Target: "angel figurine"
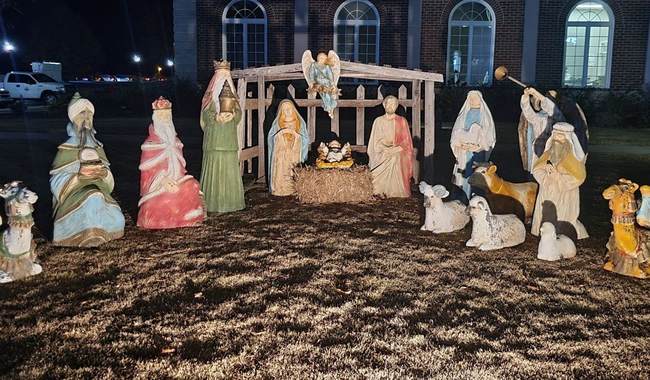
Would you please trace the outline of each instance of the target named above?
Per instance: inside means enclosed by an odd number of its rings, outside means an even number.
[[[322,52],[318,53],[316,61],[314,61],[311,50],[307,50],[303,53],[302,62],[303,73],[309,86],[308,92],[318,92],[323,102],[323,108],[329,115],[333,119],[333,111],[337,105],[336,100],[340,92],[337,86],[341,70],[340,60],[337,54],[331,49],[327,54]]]

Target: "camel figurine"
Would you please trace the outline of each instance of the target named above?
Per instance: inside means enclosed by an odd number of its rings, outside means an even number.
[[[19,181],[14,181],[4,185],[0,190],[0,195],[5,201],[5,209],[8,220],[8,227],[2,234],[2,240],[0,244],[0,283],[5,283],[41,273],[43,268],[35,262],[36,256],[36,247],[31,230],[34,224],[33,216],[33,205],[39,197]]]
[[[635,193],[640,186],[632,181],[621,178],[618,183],[610,186],[601,193],[604,199],[609,200],[609,207],[612,211],[612,217],[613,231],[606,246],[608,251],[608,260],[603,269],[623,275],[644,279],[650,277],[650,231],[639,227],[635,222],[635,214],[637,210],[637,204],[635,198]]]

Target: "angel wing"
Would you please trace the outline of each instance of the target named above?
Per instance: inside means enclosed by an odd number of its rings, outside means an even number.
[[[331,49],[328,53],[328,64],[331,66],[334,78],[334,84],[335,88],[338,84],[338,83],[340,76],[341,70],[341,66],[340,59],[336,52],[332,50]]]
[[[310,88],[314,82],[314,79],[310,77],[310,68],[314,61],[312,54],[310,50],[307,50],[303,53],[301,62],[302,64],[302,68],[303,74],[309,86]]]

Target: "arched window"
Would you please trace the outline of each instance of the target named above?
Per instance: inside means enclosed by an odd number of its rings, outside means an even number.
[[[357,61],[364,63],[379,63],[379,36],[380,20],[378,11],[373,4],[365,0],[347,0],[336,10],[334,21],[334,46],[335,50],[342,60]]]
[[[267,64],[267,19],[265,10],[259,2],[255,0],[233,0],[225,7],[223,15],[223,40],[222,44],[223,56],[230,61],[233,68],[242,68],[258,66],[263,66]]]
[[[495,31],[495,16],[491,7],[482,0],[465,0],[454,7],[450,14],[448,29],[448,43],[447,76],[450,82],[457,84],[464,84],[472,86],[488,85],[492,83],[493,70]]]
[[[567,20],[565,45],[563,85],[571,87],[609,87],[612,49],[614,18],[611,9],[603,2],[594,0],[579,2],[571,11]]]

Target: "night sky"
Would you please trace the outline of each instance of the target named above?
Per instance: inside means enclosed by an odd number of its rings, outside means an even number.
[[[18,50],[12,56],[3,52],[0,61],[0,73],[12,70],[29,70],[29,63],[33,61],[56,61],[62,63],[65,78],[104,73],[115,74],[136,74],[139,70],[144,75],[152,75],[157,65],[164,65],[167,58],[173,58],[173,0],[0,0],[2,8],[2,39],[12,41]],[[132,55],[137,52],[143,57],[139,67],[132,62]]]

